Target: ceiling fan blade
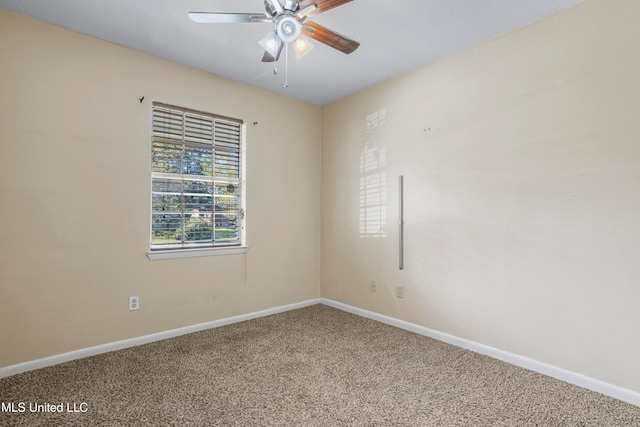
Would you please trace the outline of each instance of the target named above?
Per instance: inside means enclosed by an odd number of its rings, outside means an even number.
[[[264,14],[236,13],[226,13],[204,12],[189,12],[189,16],[192,21],[199,23],[242,23],[265,22],[272,22],[272,18]]]
[[[302,34],[303,34],[318,41],[336,49],[346,54],[350,54],[358,48],[360,44],[355,41],[313,22],[306,22],[302,29]]]
[[[309,16],[313,15],[317,7],[315,3],[312,3],[300,9],[296,12],[295,11],[295,15],[301,22],[303,21]]]
[[[325,12],[334,8],[353,1],[354,0],[304,0],[299,2],[299,8],[302,9],[308,6],[315,4],[316,6],[315,10],[310,10],[305,16],[312,16],[321,13]]]

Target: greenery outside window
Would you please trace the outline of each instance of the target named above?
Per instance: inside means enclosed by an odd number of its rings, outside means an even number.
[[[167,105],[154,103],[152,115],[152,203],[151,226],[151,250],[199,248],[240,245],[243,214],[241,191],[241,144],[242,121]]]

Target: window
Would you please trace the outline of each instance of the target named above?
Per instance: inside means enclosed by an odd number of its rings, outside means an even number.
[[[151,225],[151,250],[201,248],[223,246],[240,245],[243,214],[241,192],[241,121],[166,105],[154,103],[152,115],[152,202]]]

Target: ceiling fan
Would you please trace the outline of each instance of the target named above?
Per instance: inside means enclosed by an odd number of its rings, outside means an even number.
[[[306,37],[311,38],[347,54],[351,53],[359,47],[359,43],[311,21],[306,21],[310,17],[350,2],[354,0],[264,0],[266,13],[226,13],[204,12],[190,12],[189,17],[196,23],[275,23],[275,29],[259,42],[265,50],[262,60],[264,62],[277,62],[284,46],[292,45],[297,58],[301,58],[314,47]]]

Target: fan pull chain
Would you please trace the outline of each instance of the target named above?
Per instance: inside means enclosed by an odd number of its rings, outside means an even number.
[[[285,79],[284,86],[286,89],[289,85],[288,80],[288,49],[289,45],[287,43],[285,46]]]

